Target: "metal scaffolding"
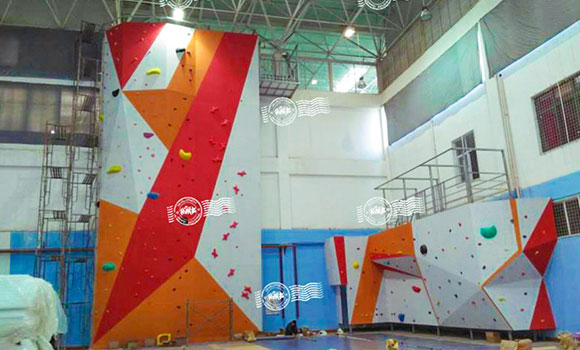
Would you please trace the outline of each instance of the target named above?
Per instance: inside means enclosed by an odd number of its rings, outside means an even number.
[[[100,49],[100,36],[94,24],[83,22],[78,37],[76,51],[76,74],[74,78],[71,123],[66,125],[47,123],[45,132],[38,218],[37,242],[34,263],[34,275],[52,283],[57,290],[70,324],[74,322],[81,325],[81,339],[88,339],[90,335],[90,311],[94,270],[94,256],[97,215],[99,148],[99,129],[101,72]],[[63,339],[57,339],[58,350],[83,344],[69,344]],[[70,318],[74,313],[74,321]]]

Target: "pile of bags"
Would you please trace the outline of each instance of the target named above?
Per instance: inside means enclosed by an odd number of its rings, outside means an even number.
[[[0,349],[5,350],[52,350],[50,343],[51,338],[58,333],[67,333],[67,321],[58,296],[51,285],[46,281],[26,275],[0,275]]]

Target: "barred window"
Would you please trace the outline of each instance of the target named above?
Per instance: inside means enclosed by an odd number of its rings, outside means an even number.
[[[547,90],[533,97],[542,150],[542,153],[563,145],[580,138],[580,72],[563,80],[551,87]]]
[[[476,148],[473,130],[452,142],[452,146],[456,149],[456,164],[460,166],[459,171],[461,183],[465,182],[465,171],[471,174],[472,180],[480,178],[477,154],[474,148]]]
[[[576,234],[580,234],[580,197],[576,196],[571,198],[565,199],[554,203],[554,212],[557,232],[558,236],[563,236]]]

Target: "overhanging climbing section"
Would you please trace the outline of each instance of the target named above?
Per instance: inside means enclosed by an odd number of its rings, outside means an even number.
[[[162,333],[171,333],[174,338],[185,338],[189,341],[227,340],[233,332],[261,329],[261,310],[256,308],[250,290],[261,290],[261,268],[259,204],[259,83],[257,37],[249,35],[213,32],[160,23],[124,23],[107,31],[105,46],[103,162],[93,328],[93,344],[95,348],[106,348],[113,339],[123,344],[135,340],[141,343]],[[223,312],[223,304],[228,306],[227,318],[220,318],[221,328],[196,329],[199,320],[216,321],[216,315]],[[201,312],[192,308],[193,303],[206,305]]]
[[[557,240],[551,199],[513,199],[475,203],[453,209],[405,224],[368,237],[333,237],[324,244],[331,285],[346,286],[349,322],[353,324],[398,323],[463,328],[505,330],[535,330],[555,328],[550,302],[543,277],[552,255]]]

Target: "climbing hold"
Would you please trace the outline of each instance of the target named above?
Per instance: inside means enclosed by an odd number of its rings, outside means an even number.
[[[154,134],[149,132],[145,132],[144,131],[143,136],[148,139],[154,136]]]
[[[234,191],[236,195],[240,192],[238,191],[240,191],[238,186],[236,184],[233,188]]]
[[[219,148],[219,150],[223,151],[224,149],[225,151],[227,144],[225,142],[221,142],[223,143],[220,143]]]
[[[223,159],[221,157],[217,156],[212,160],[214,163],[221,163]]]
[[[113,97],[117,97],[119,94],[120,90],[118,89],[117,89],[113,91],[112,92]]]
[[[222,123],[221,122],[221,126],[225,126],[224,127],[228,125],[229,124],[229,120],[228,119],[224,119]]]
[[[107,263],[106,263],[102,266],[102,270],[107,272],[112,271],[116,269],[116,265],[114,263],[110,262]]]
[[[146,75],[157,75],[161,74],[161,69],[158,67],[154,68],[153,68],[146,71]]]
[[[191,152],[186,152],[182,149],[180,149],[179,152],[179,156],[182,160],[187,161],[189,161],[190,160],[192,156]]]
[[[242,292],[241,296],[244,298],[249,300],[249,293],[247,292]]]
[[[216,249],[214,248],[211,253],[211,255],[215,258],[217,258],[219,256]]]
[[[147,195],[148,198],[151,199],[155,200],[156,199],[160,197],[159,193],[153,192],[149,192]]]
[[[242,172],[239,172],[236,174],[242,177],[248,174],[244,171],[240,171]]]
[[[251,286],[244,286],[244,291],[250,293],[252,293],[252,289]]]
[[[235,272],[235,269],[230,269],[228,275],[226,276],[230,277],[234,276]]]
[[[415,286],[412,286],[412,290],[416,293],[420,293],[421,292],[421,288],[417,286],[413,285]]]
[[[492,226],[480,228],[480,233],[483,237],[487,239],[491,239],[494,238],[497,234],[497,229],[495,225],[492,225]]]
[[[114,173],[118,173],[122,171],[122,166],[118,165],[112,165],[107,172],[109,174]]]
[[[208,140],[209,144],[211,145],[215,145],[216,143],[213,137],[210,137]]]
[[[437,301],[436,305],[439,306],[440,306],[440,301]]]
[[[101,113],[98,118],[100,122],[103,122],[104,120],[104,115],[105,114]]]
[[[428,250],[427,246],[423,244],[423,245],[420,246],[420,251],[422,255],[426,255],[428,251]]]
[[[404,322],[405,318],[405,314],[401,313],[398,314],[398,320],[399,318],[400,322]]]
[[[224,234],[223,235],[222,240],[227,241],[230,234],[229,232]]]
[[[359,262],[357,261],[353,261],[352,265],[354,269],[358,269],[360,266]]]
[[[506,299],[504,297],[500,297],[499,299],[498,297],[498,301],[503,302],[505,302]]]
[[[219,109],[219,107],[217,107],[213,106],[212,108],[211,106],[210,113],[214,113],[218,111]]]
[[[239,222],[235,221],[228,227],[235,229],[237,227],[238,223]]]

